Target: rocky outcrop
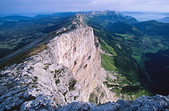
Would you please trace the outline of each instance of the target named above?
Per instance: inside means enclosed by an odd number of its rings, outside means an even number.
[[[109,90],[102,84],[101,69],[100,47],[97,39],[93,33],[93,29],[84,24],[83,24],[81,16],[77,16],[72,23],[72,24],[55,32],[56,37],[46,43],[41,45],[34,49],[29,53],[30,57],[26,59],[21,63],[12,65],[0,70],[0,111],[7,110],[53,110],[58,107],[65,105],[74,101],[78,101],[89,102],[89,100],[93,101],[96,103],[103,103],[108,101],[113,100],[113,96]]]
[[[169,109],[169,96],[165,97],[166,96],[157,95],[153,97],[143,96],[138,98],[137,100],[133,101],[129,101],[119,100],[116,102],[111,102],[103,104],[97,106],[91,103],[78,102],[74,102],[68,105],[57,109],[57,111],[168,111]]]

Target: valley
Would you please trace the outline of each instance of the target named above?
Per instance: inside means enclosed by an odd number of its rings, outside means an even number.
[[[134,98],[130,96],[134,96],[139,97],[136,95],[152,95],[156,93],[166,95],[168,94],[168,88],[163,83],[167,84],[169,82],[165,79],[160,79],[164,81],[162,82],[158,81],[158,83],[153,83],[155,82],[153,78],[157,78],[163,74],[163,78],[168,78],[168,71],[166,70],[165,74],[160,67],[163,63],[161,64],[157,62],[160,58],[156,60],[157,65],[156,68],[154,66],[150,67],[154,59],[146,55],[157,55],[160,51],[165,50],[169,48],[167,41],[169,41],[168,34],[168,28],[169,24],[162,23],[155,21],[139,22],[135,19],[130,17],[123,18],[115,12],[105,12],[104,15],[102,13],[91,16],[88,17],[88,24],[94,28],[95,34],[99,39],[101,45],[101,49],[114,56],[110,56],[102,54],[102,64],[104,68],[108,71],[113,71],[122,74],[125,78],[125,82],[118,86],[108,85],[113,83],[108,78],[106,84],[110,87],[120,89],[117,93],[129,95],[129,100]],[[158,89],[160,85],[160,87],[164,86],[163,90]],[[164,64],[166,63],[166,68],[168,64],[165,61]],[[162,71],[157,71],[153,71],[158,69]],[[169,60],[166,57],[165,60]],[[121,81],[118,78],[117,81]],[[127,22],[127,20],[130,21],[131,22]],[[132,90],[135,89],[135,91]]]

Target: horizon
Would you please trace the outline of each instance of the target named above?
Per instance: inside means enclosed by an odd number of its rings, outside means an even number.
[[[100,11],[109,10],[121,12],[150,12],[165,13],[169,13],[169,1],[165,0],[157,1],[159,0],[148,0],[150,1],[142,0],[129,0],[125,1],[121,0],[103,0],[105,1],[97,0],[81,0],[77,1],[73,0],[31,0],[14,0],[16,1],[10,0],[1,0],[0,3],[0,15],[6,14],[10,15],[21,14],[49,14],[61,12],[77,12],[96,11]]]
[[[26,13],[7,13],[5,14],[6,13],[2,14],[0,12],[0,17],[13,16],[21,16],[34,17],[38,15],[50,15],[58,13],[83,13],[94,12],[96,11],[90,10],[92,11],[70,11],[56,12],[46,12],[32,13],[34,12],[30,13],[32,12]],[[144,13],[149,14],[158,14],[165,15],[169,15],[169,12],[155,12],[151,11],[153,12],[146,11],[148,12],[144,11],[117,11],[118,12],[124,14],[124,13],[133,14],[146,14]],[[97,10],[96,12],[102,12],[102,11]],[[109,11],[115,11],[117,10],[108,10]],[[107,10],[103,10],[103,11],[107,11]]]

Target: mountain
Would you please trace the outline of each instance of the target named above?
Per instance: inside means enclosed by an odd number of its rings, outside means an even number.
[[[143,38],[145,38],[141,41],[143,41],[144,49],[144,60],[144,68],[147,72],[152,81],[152,82],[149,89],[151,89],[153,93],[154,92],[159,94],[168,95],[169,89],[167,86],[166,88],[166,84],[168,84],[168,80],[167,79],[165,79],[169,77],[168,75],[169,71],[165,68],[169,65],[167,61],[169,60],[169,55],[168,57],[169,50],[168,52],[169,47],[168,40],[169,42],[169,37],[168,39],[169,33],[168,35],[169,28],[169,24],[155,21],[147,21],[145,22],[141,22],[135,25],[140,31],[144,35]]]
[[[94,25],[98,24],[97,25],[96,27],[100,27],[101,30],[102,26],[109,25],[107,24],[112,24],[118,22],[123,22],[128,23],[130,24],[139,22],[135,19],[135,18],[127,16],[124,16],[119,13],[115,11],[105,11],[101,12],[96,12],[86,13],[88,14],[84,13],[84,17],[86,15],[90,21],[87,21],[91,23],[89,24],[96,24]],[[93,19],[90,19],[91,18]]]
[[[26,45],[30,44],[37,39],[41,39],[47,34],[62,27],[67,23],[70,23],[67,21],[70,21],[69,18],[74,15],[73,14],[65,13],[64,17],[61,12],[56,14],[50,15],[39,15],[34,17],[30,17],[16,16],[15,17],[11,16],[0,18],[1,19],[8,19],[14,20],[12,21],[5,22],[0,25],[0,42],[1,40],[0,46],[0,50],[2,53],[0,54],[0,58],[4,57],[12,53],[12,52],[16,52]],[[17,18],[17,20],[12,19],[14,18]],[[24,19],[26,18],[31,18],[29,19]]]
[[[113,23],[111,23],[106,26],[107,28],[107,32],[108,30],[111,34],[111,32],[123,34],[131,33],[135,35],[140,35],[140,33],[138,29],[133,25],[131,25],[125,22],[117,22],[115,23],[111,24]]]
[[[94,29],[94,33],[98,38],[100,42],[102,51],[105,52],[101,54],[102,58],[102,66],[108,71],[112,71],[116,73],[121,74],[121,79],[118,75],[118,80],[116,81],[107,78],[107,81],[104,83],[109,87],[111,87],[118,96],[118,93],[122,94],[121,98],[130,100],[137,97],[138,94],[145,95],[149,95],[158,93],[159,94],[168,95],[169,89],[164,86],[169,82],[163,78],[168,78],[167,72],[168,74],[169,72],[163,69],[169,65],[166,61],[168,60],[168,51],[169,45],[167,41],[169,41],[168,34],[169,24],[155,21],[135,22],[132,23],[126,22],[127,17],[122,20],[118,21],[112,21],[109,16],[105,14],[87,15],[86,23]],[[167,58],[163,59],[161,58],[160,52],[166,52],[161,54]],[[111,15],[112,19],[113,18],[117,16]],[[157,61],[161,59],[163,61]],[[118,83],[120,85],[114,85]],[[156,57],[156,64],[155,62]],[[155,63],[152,65],[150,64]]]
[[[157,21],[160,21],[158,22],[169,23],[169,17],[166,17]]]
[[[163,23],[155,21],[144,21],[146,22],[141,22],[137,24],[135,24],[136,27],[145,34],[153,36],[159,35],[160,36],[168,36],[169,34],[168,35],[169,28],[169,24],[167,23]]]
[[[89,17],[87,23],[90,26],[94,28],[94,33],[98,38],[100,42],[101,46],[101,49],[107,53],[101,53],[102,59],[102,65],[106,70],[110,72],[117,77],[117,80],[112,80],[111,78],[107,78],[105,84],[109,87],[113,89],[113,92],[116,92],[117,96],[124,99],[129,100],[135,99],[141,95],[147,95],[149,92],[144,89],[141,84],[139,75],[143,75],[144,76],[137,60],[141,62],[139,57],[141,52],[137,51],[137,49],[141,50],[142,46],[141,44],[142,42],[140,36],[142,36],[142,34],[133,24],[127,23],[123,21],[112,23],[107,24],[106,25],[107,21],[97,19],[96,17],[101,18],[105,15],[101,15],[101,17],[97,15],[93,15],[93,17]],[[119,95],[119,93],[121,94],[123,95]],[[110,54],[112,55],[107,55]]]
[[[127,16],[131,16],[135,18],[139,21],[141,22],[145,21],[156,20],[160,20],[162,18],[167,17],[169,13],[163,12],[132,12],[129,11],[125,12],[119,12],[122,14]]]
[[[102,79],[104,79],[105,71],[101,67],[100,47],[97,39],[93,33],[93,29],[82,23],[82,18],[78,15],[72,22],[71,24],[56,31],[52,32],[55,37],[52,39],[43,43],[27,52],[21,52],[22,55],[16,56],[12,58],[18,62],[2,69],[1,70],[1,75],[0,82],[1,80],[0,101],[0,106],[1,110],[11,110],[15,109],[26,110],[41,109],[46,107],[49,111],[61,105],[64,105],[74,101],[82,101],[87,102],[91,101],[97,103],[102,103],[114,100],[116,99],[106,86],[103,85]]]
[[[92,12],[73,14],[74,16],[70,13],[67,15],[61,14],[60,17],[51,15],[44,15],[36,16],[35,19],[28,21],[18,21],[5,23],[1,25],[2,32],[4,31],[2,40],[4,40],[2,43],[10,44],[9,39],[14,40],[24,38],[30,34],[32,40],[9,55],[0,59],[0,110],[51,110],[103,110],[126,110],[159,110],[168,109],[168,96],[157,95],[153,97],[148,97],[159,93],[164,95],[168,95],[168,87],[162,86],[167,84],[167,79],[168,67],[168,54],[169,44],[167,44],[168,38],[167,30],[168,24],[160,23],[155,21],[139,22],[135,19],[131,17],[121,15],[117,12],[113,11],[104,11],[102,12]],[[12,29],[13,33],[8,33],[12,37],[6,38],[6,33],[11,31]],[[14,38],[17,32],[24,35]],[[36,30],[35,33],[26,32],[29,30]],[[19,29],[15,30],[11,26],[12,24]],[[18,26],[22,24],[22,28]],[[22,41],[19,43],[23,43],[26,41]],[[92,102],[90,103],[83,103],[85,102]],[[25,27],[24,31],[21,30]]]

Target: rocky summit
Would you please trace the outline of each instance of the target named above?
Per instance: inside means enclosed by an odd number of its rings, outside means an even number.
[[[75,19],[69,25],[51,33],[56,37],[44,43],[32,49],[27,53],[28,57],[19,63],[10,65],[0,70],[0,111],[9,110],[32,111],[32,110],[41,111],[45,111],[47,110],[52,111],[57,110],[62,111],[73,110],[106,110],[104,111],[112,110],[138,110],[142,111],[167,110],[169,109],[169,97],[164,97],[159,95],[152,97],[148,97],[144,96],[139,98],[135,101],[130,101],[118,100],[116,103],[111,101],[116,101],[117,99],[114,95],[103,83],[106,73],[102,67],[101,69],[100,45],[97,39],[94,35],[92,28],[83,23],[83,18],[78,14]],[[91,101],[97,104],[103,104],[97,106],[91,103],[84,103]],[[84,102],[77,102],[82,101]]]
[[[91,103],[78,102],[74,102],[68,105],[57,109],[57,111],[168,111],[169,109],[169,96],[165,97],[163,96],[157,95],[153,97],[144,96],[140,97],[137,100],[133,101],[125,101],[120,99],[116,102],[110,102],[103,104],[97,106]]]

